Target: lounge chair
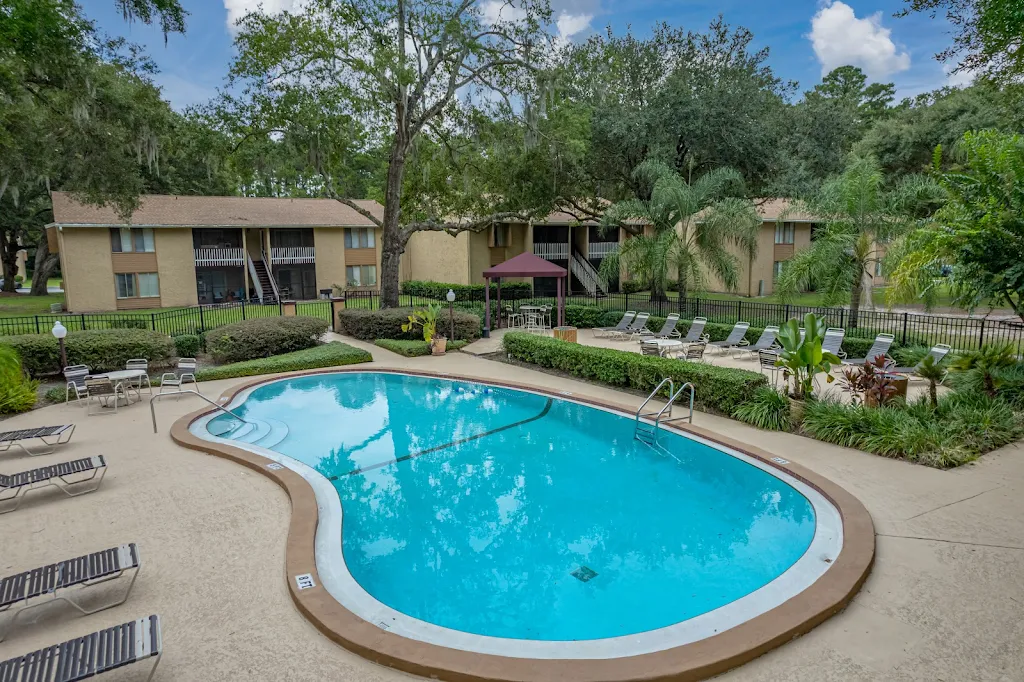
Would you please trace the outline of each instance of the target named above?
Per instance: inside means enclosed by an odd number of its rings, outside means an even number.
[[[692,322],[686,336],[680,339],[683,344],[688,344],[709,341],[708,337],[703,333],[708,319],[701,317],[695,317]]]
[[[868,352],[867,356],[863,358],[849,358],[843,359],[843,364],[850,365],[862,365],[869,360],[873,360],[879,356],[887,356],[891,346],[894,341],[894,335],[886,333],[879,333]]]
[[[617,325],[613,327],[604,327],[594,328],[593,330],[595,337],[615,335],[613,334],[625,331],[637,315],[635,311],[626,311]]]
[[[0,452],[5,452],[14,447],[18,447],[30,456],[49,454],[55,451],[57,447],[70,441],[76,425],[65,425],[40,427],[11,431],[0,433]],[[43,444],[41,449],[31,450],[21,441],[38,440]]]
[[[70,497],[92,492],[99,488],[106,471],[106,464],[103,456],[94,456],[30,470],[11,475],[0,475],[0,514],[12,512],[18,508],[27,491],[50,486],[55,486]],[[79,489],[79,485],[95,481],[91,487]]]
[[[777,337],[779,330],[778,326],[769,325],[764,328],[761,335],[754,344],[746,346],[739,346],[735,349],[737,356],[744,354],[755,355],[764,350],[768,350],[778,346]]]
[[[123,399],[127,405],[130,401],[131,384],[127,382],[120,382],[115,384],[107,377],[101,376],[86,379],[86,387],[88,392],[87,401],[87,415],[93,415],[91,406],[94,401],[102,407],[109,407],[111,398],[113,401],[113,414],[116,414],[119,400]]]
[[[51,564],[0,579],[0,615],[8,612],[12,614],[0,631],[1,642],[20,615],[37,607],[57,601],[64,601],[85,615],[123,604],[130,594],[141,566],[139,554],[135,544],[131,543]],[[90,608],[82,607],[75,598],[64,593],[72,588],[75,595],[95,585],[117,579],[132,571],[132,578],[123,594],[114,601]]]
[[[147,680],[151,680],[161,657],[162,643],[160,620],[156,614],[145,618],[128,622],[0,662],[0,680],[15,682],[76,682],[151,658],[156,658]]]
[[[917,370],[927,357],[933,357],[936,365],[941,364],[951,351],[951,347],[946,344],[937,344],[930,349],[927,356],[920,362],[913,367],[908,368],[902,367],[897,367],[892,370],[893,373],[908,374],[916,374]],[[943,376],[943,378],[937,383],[942,384],[949,370]]]
[[[63,373],[67,382],[66,389],[66,403],[68,402],[73,391],[75,393],[77,402],[82,405],[82,399],[88,397],[88,390],[85,383],[90,373],[90,368],[85,365],[73,365],[64,368]]]
[[[645,331],[650,334],[650,330],[647,330],[646,323],[650,316],[648,312],[642,312],[637,314],[636,318],[623,330],[615,332],[610,336],[618,340],[627,340],[636,335],[642,335]]]
[[[677,354],[677,358],[680,359],[691,362],[703,362],[703,357],[708,343],[704,341],[699,342],[687,345],[681,352]]]
[[[841,359],[845,358],[847,354],[842,349],[842,344],[845,337],[845,328],[827,328],[822,343],[822,348],[823,352],[830,352],[837,356]]]
[[[668,315],[662,327],[658,332],[645,334],[641,331],[641,338],[640,342],[651,339],[667,339],[673,337],[680,337],[680,333],[676,330],[680,317],[676,312]]]
[[[184,384],[190,382],[196,385],[196,378],[197,360],[194,358],[180,358],[174,372],[167,372],[161,375],[160,393],[162,394],[167,386],[169,388],[173,387],[177,391],[181,391]]]
[[[731,349],[748,345],[744,337],[749,327],[749,322],[737,322],[726,339],[727,340],[709,343],[709,346],[719,349],[723,353]]]

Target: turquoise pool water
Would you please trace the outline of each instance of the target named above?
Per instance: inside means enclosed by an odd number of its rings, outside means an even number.
[[[724,606],[768,584],[804,555],[815,535],[815,511],[807,499],[787,483],[729,454],[676,434],[661,434],[669,457],[633,439],[633,418],[537,394],[438,379],[369,372],[315,375],[258,386],[235,411],[254,426],[220,415],[206,424],[209,433],[261,445],[311,466],[333,483],[343,507],[341,547],[348,571],[367,593],[397,611],[438,626],[491,637],[559,641],[616,637],[667,627]]]

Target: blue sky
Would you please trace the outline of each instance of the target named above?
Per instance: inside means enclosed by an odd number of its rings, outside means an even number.
[[[946,23],[923,16],[898,19],[891,16],[904,4],[899,0],[551,0],[562,33],[577,40],[610,25],[618,33],[630,27],[635,34],[647,35],[654,23],[661,21],[699,31],[721,12],[730,24],[744,26],[753,32],[757,45],[771,48],[770,63],[779,76],[800,82],[801,90],[810,88],[832,67],[848,63],[860,66],[875,80],[896,83],[898,97],[915,95],[950,83],[942,66],[932,56],[950,42]],[[125,23],[112,0],[80,0],[85,12],[106,33],[123,36],[145,46],[162,71],[156,79],[167,99],[178,109],[208,100],[222,84],[233,53],[229,16],[237,17],[260,4],[260,0],[181,0],[190,14],[186,35],[171,35],[166,45],[157,28]],[[261,0],[265,9],[286,9],[302,0]]]

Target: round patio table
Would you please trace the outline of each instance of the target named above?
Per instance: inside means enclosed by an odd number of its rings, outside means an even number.
[[[136,369],[128,369],[124,370],[117,370],[96,375],[92,378],[103,377],[109,378],[113,384],[128,382],[129,386],[137,391],[140,401],[141,397],[142,377],[148,377],[146,370]]]
[[[684,345],[681,340],[675,339],[653,339],[644,341],[645,342],[649,343],[653,341],[659,346],[660,355],[665,356],[671,353],[675,353],[680,351]]]

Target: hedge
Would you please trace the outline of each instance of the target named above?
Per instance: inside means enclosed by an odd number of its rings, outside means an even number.
[[[201,349],[202,345],[202,339],[200,336],[191,334],[184,334],[173,337],[175,347],[178,357],[195,358]]]
[[[207,381],[293,371],[346,365],[373,361],[369,352],[336,341],[310,348],[267,358],[251,360],[198,370],[196,377],[198,381]]]
[[[414,357],[425,356],[431,354],[430,346],[426,341],[419,340],[379,339],[375,341],[375,345],[407,357]],[[455,351],[465,346],[469,342],[462,340],[457,340],[453,341],[448,341],[446,345],[446,351]]]
[[[207,351],[219,362],[236,362],[273,356],[317,346],[330,324],[324,319],[305,316],[258,318],[221,326],[206,333],[205,338]]]
[[[176,352],[171,338],[159,332],[134,329],[107,329],[70,332],[65,340],[68,365],[85,364],[95,373],[123,369],[127,360],[134,358],[148,358],[151,367],[167,366]],[[58,341],[50,334],[3,336],[1,343],[13,347],[20,356],[23,368],[33,376],[60,374],[60,357]]]
[[[504,349],[514,359],[566,372],[578,377],[618,386],[627,386],[648,393],[664,378],[671,378],[677,386],[690,381],[695,387],[695,404],[704,410],[730,415],[736,407],[752,398],[756,391],[767,384],[767,377],[755,372],[652,356],[646,356],[631,352],[586,346],[519,332],[508,332],[503,338]]]
[[[468,285],[440,282],[411,280],[401,283],[401,294],[433,298],[441,301],[446,299],[447,291],[452,290],[456,293],[456,301],[475,300],[484,301],[485,284]],[[524,298],[532,297],[532,284],[523,282],[501,284],[501,294],[503,299]],[[497,284],[491,284],[491,297],[496,298],[498,289]]]
[[[418,327],[407,332],[401,331],[402,324],[407,323],[410,314],[415,308],[390,308],[381,310],[347,309],[339,312],[338,317],[340,328],[339,332],[364,341],[374,341],[378,339],[390,339],[423,340],[422,329]],[[474,340],[481,335],[482,324],[478,315],[462,310],[454,310],[455,336],[457,340]],[[449,311],[445,310],[438,324],[438,332],[447,336],[449,332]]]

